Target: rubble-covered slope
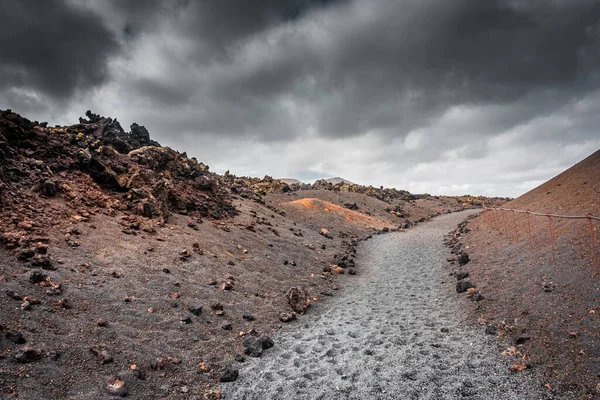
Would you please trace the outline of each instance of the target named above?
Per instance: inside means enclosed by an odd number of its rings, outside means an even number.
[[[0,273],[0,397],[94,399],[126,393],[131,398],[198,398],[218,398],[217,382],[234,377],[237,364],[249,356],[260,356],[269,333],[302,316],[309,306],[338,294],[345,281],[362,272],[354,260],[358,244],[372,235],[407,227],[437,214],[471,206],[460,199],[422,196],[400,201],[392,196],[412,196],[401,191],[358,186],[330,185],[307,190],[267,177],[260,179],[213,174],[202,162],[152,141],[144,127],[134,123],[126,133],[117,121],[90,113],[76,125],[57,127],[30,121],[8,110],[0,114]],[[337,211],[349,210],[356,220],[341,219],[329,212],[285,205],[308,196],[334,204]]]

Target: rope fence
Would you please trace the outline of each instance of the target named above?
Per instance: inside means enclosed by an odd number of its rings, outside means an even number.
[[[595,271],[592,277],[600,276],[600,267],[598,261],[595,233],[594,232],[594,225],[595,221],[600,221],[600,217],[594,216],[590,214],[586,215],[565,215],[535,212],[527,210],[523,210],[499,207],[487,207],[484,202],[483,207],[483,214],[485,223],[494,228],[500,231],[504,230],[506,237],[510,239],[509,229],[510,221],[506,222],[509,218],[504,214],[508,213],[512,218],[512,225],[510,228],[514,233],[514,237],[517,243],[519,242],[519,230],[518,228],[516,214],[525,214],[527,217],[527,233],[530,250],[534,251],[534,243],[532,235],[532,217],[544,217],[547,219],[549,244],[552,251],[552,262],[556,264],[556,259],[555,255],[556,251],[555,244],[556,239],[555,232],[555,227],[552,221],[553,219],[586,220],[589,225],[590,237],[590,243],[592,251],[593,266]],[[497,217],[499,213],[502,217]]]

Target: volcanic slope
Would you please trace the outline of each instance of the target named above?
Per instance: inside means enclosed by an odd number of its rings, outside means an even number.
[[[572,392],[581,398],[600,398],[600,277],[595,276],[594,251],[598,253],[600,221],[591,221],[596,247],[593,252],[589,219],[558,219],[497,210],[475,218],[467,225],[471,231],[461,240],[472,260],[467,266],[472,279],[486,299],[471,306],[474,320],[500,328],[498,334],[505,337],[501,343],[506,347],[516,345],[532,367],[539,371],[550,388]],[[600,150],[547,182],[503,206],[505,208],[565,215],[600,216]]]
[[[152,141],[146,128],[135,123],[127,133],[116,120],[88,112],[76,125],[54,127],[26,119],[8,110],[0,112],[0,278],[0,354],[0,396],[27,399],[53,398],[96,399],[127,391],[130,398],[200,397],[242,359],[244,339],[277,331],[286,320],[311,318],[301,314],[310,305],[336,295],[337,289],[362,271],[354,261],[357,244],[371,235],[416,223],[440,212],[461,211],[467,203],[451,198],[446,205],[431,197],[419,211],[406,215],[383,200],[393,193],[420,198],[406,192],[352,186],[363,193],[341,193],[334,190],[295,190],[273,178],[257,179],[215,174],[202,162]],[[361,223],[345,219],[332,221],[330,212],[290,205],[306,195],[351,211]]]

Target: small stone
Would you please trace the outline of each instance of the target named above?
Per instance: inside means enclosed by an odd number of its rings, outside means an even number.
[[[478,293],[474,293],[471,297],[471,300],[477,302],[485,299],[485,298],[480,292],[476,292]]]
[[[223,323],[221,327],[223,330],[230,331],[233,329],[232,324],[230,322],[227,322]]]
[[[497,335],[498,331],[498,329],[497,327],[492,325],[487,325],[485,329],[485,333],[491,335]]]
[[[568,334],[569,338],[573,339],[578,337],[579,336],[578,332],[574,331],[569,331]]]
[[[526,337],[522,336],[524,337],[518,337],[515,342],[517,346],[518,345],[521,345],[531,340],[531,337]]]
[[[227,291],[233,289],[233,283],[231,281],[227,281],[222,284],[221,289]]]
[[[204,373],[206,373],[210,372],[210,367],[204,363],[200,363],[198,366],[199,370]]]
[[[16,344],[25,344],[27,341],[24,337],[20,332],[12,331],[8,331],[5,335],[6,339]]]
[[[526,362],[525,360],[521,359],[512,363],[509,369],[510,369],[511,372],[517,372],[522,371],[528,368],[529,366]]]
[[[169,274],[172,272],[167,268],[163,268],[163,269],[162,271],[167,274]]]
[[[286,293],[286,298],[292,310],[298,313],[304,313],[311,304],[307,293],[305,289],[300,287],[291,287]]]
[[[467,290],[471,288],[475,288],[475,287],[471,282],[467,280],[465,280],[457,282],[456,289],[457,292],[459,293],[463,293],[467,291]]]
[[[220,378],[220,382],[232,382],[236,381],[239,375],[239,371],[231,366],[228,366],[223,373]]]
[[[205,391],[203,397],[204,400],[221,400],[222,398],[221,390],[218,388],[213,388]]]
[[[62,299],[58,301],[58,305],[64,309],[71,309],[72,307],[72,305],[69,299],[65,298]]]
[[[17,256],[18,260],[23,261],[33,258],[35,254],[34,250],[30,249],[22,249]]]
[[[349,272],[348,270],[349,275],[356,275],[356,269],[354,268],[349,268]]]
[[[30,283],[35,284],[46,281],[46,280],[48,277],[48,275],[43,273],[40,271],[33,271],[30,275],[29,279]]]
[[[29,363],[33,362],[38,361],[43,357],[41,350],[34,349],[27,347],[22,348],[24,349],[19,350],[15,356],[15,360],[20,363]]]
[[[97,325],[97,326],[102,327],[107,327],[108,325],[108,321],[105,319],[101,318],[96,321]]]
[[[265,336],[260,337],[263,348],[264,349],[268,349],[274,347],[274,343],[272,339],[268,336],[265,335]]]
[[[183,324],[189,324],[192,322],[192,318],[191,315],[187,314],[183,314],[181,315],[180,316],[180,322]]]
[[[292,312],[288,313],[282,313],[280,314],[279,319],[281,322],[288,323],[293,321],[296,320],[296,313]]]
[[[15,300],[23,300],[23,296],[19,294],[19,293],[15,291],[7,290],[6,293],[8,296]]]
[[[456,279],[459,281],[469,277],[469,273],[467,272],[460,272],[456,274]]]
[[[91,352],[96,355],[97,358],[101,365],[104,365],[113,362],[114,360],[112,356],[106,349],[101,346],[94,346],[90,348]]]
[[[235,361],[240,362],[245,362],[246,360],[244,356],[240,354],[236,354],[235,357]]]
[[[273,347],[274,343],[268,336],[259,337],[253,336],[246,336],[243,342],[244,350],[245,354],[251,357],[258,357],[262,354],[263,350]]]
[[[552,282],[544,282],[542,287],[543,287],[544,292],[553,292],[555,288],[555,284]]]
[[[460,253],[458,260],[460,266],[466,265],[470,260],[468,253],[467,253],[463,251],[463,252]]]
[[[188,311],[195,315],[199,315],[202,313],[203,307],[202,305],[190,305],[192,306],[188,306]]]
[[[107,390],[111,395],[116,396],[123,397],[127,396],[128,392],[126,382],[115,377],[111,377],[107,382]]]
[[[449,329],[445,327],[444,327],[440,329],[440,332],[443,333],[449,333]]]
[[[243,315],[243,319],[247,321],[254,321],[254,316],[249,313],[244,313]]]

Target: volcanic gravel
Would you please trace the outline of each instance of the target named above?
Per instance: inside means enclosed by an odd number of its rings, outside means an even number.
[[[467,397],[473,399],[552,399],[535,377],[535,369],[516,373],[509,372],[508,361],[501,356],[496,338],[484,335],[484,329],[465,323],[460,303],[466,299],[457,299],[454,290],[456,279],[448,276],[449,270],[445,261],[448,251],[442,244],[443,236],[474,211],[466,211],[442,216],[408,231],[378,236],[361,245],[359,263],[362,272],[338,296],[274,337],[275,347],[266,351],[260,359],[253,359],[243,364],[237,381],[223,385],[223,398],[228,399],[451,399]]]

